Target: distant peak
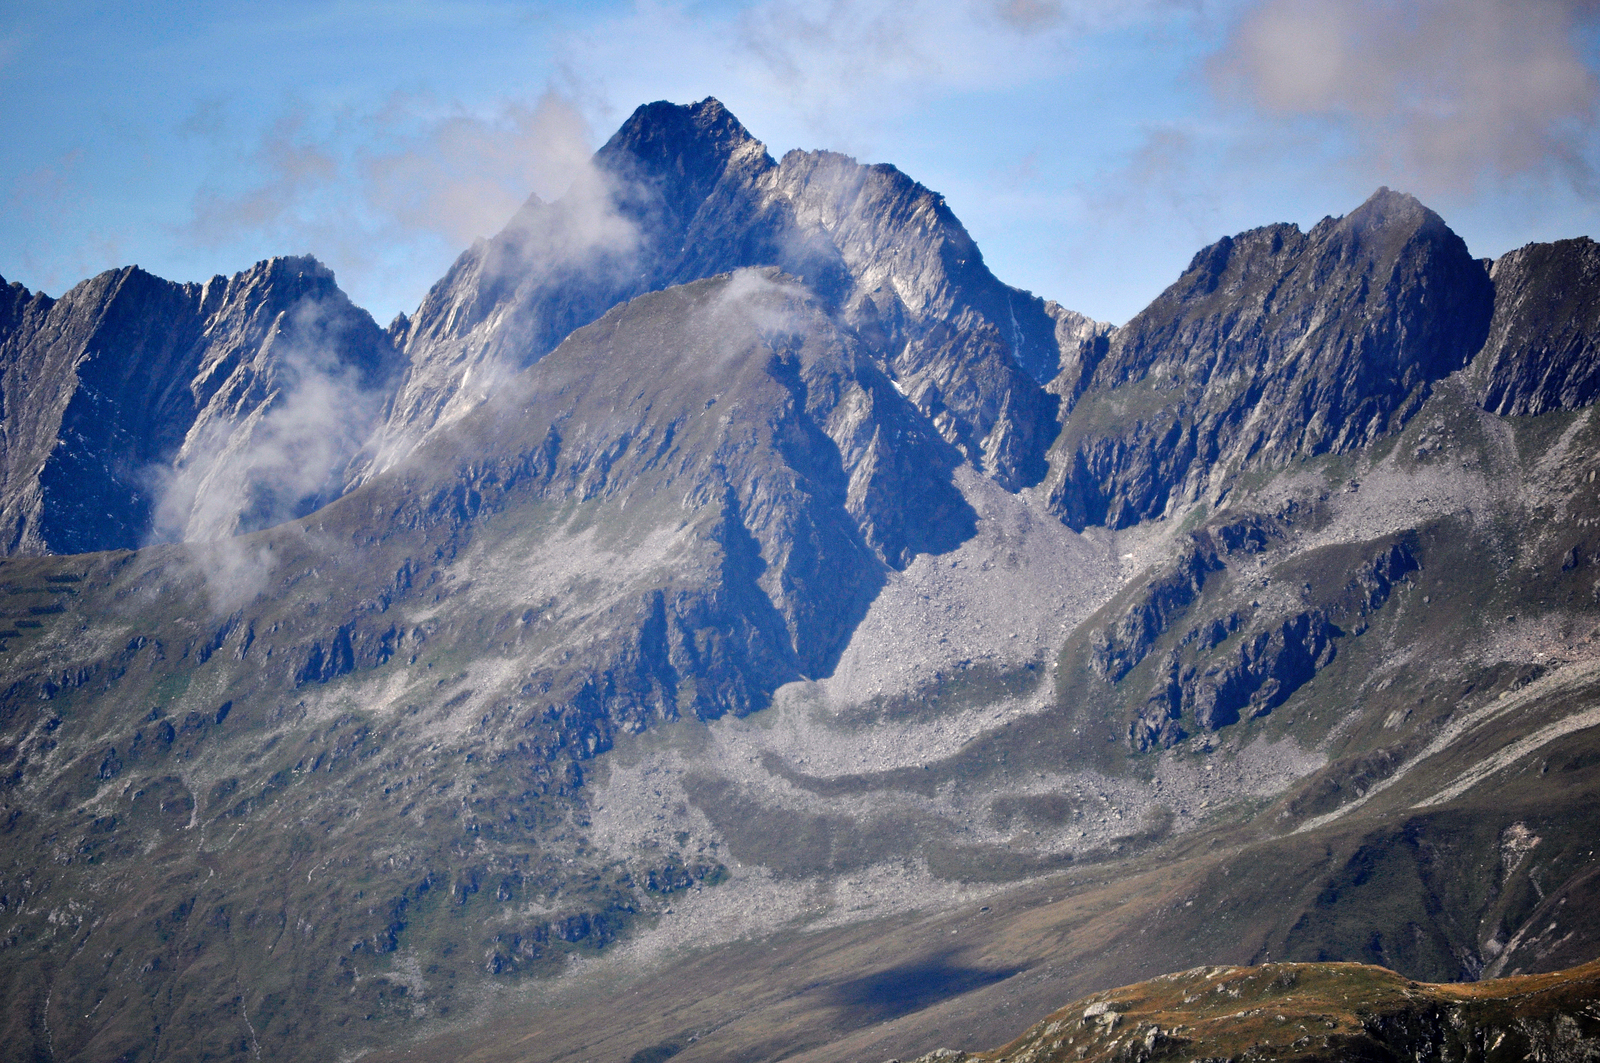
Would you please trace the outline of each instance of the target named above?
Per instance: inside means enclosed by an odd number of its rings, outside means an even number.
[[[600,161],[617,160],[630,156],[648,166],[659,166],[671,160],[697,156],[727,159],[745,145],[760,144],[727,108],[713,96],[691,104],[676,104],[669,101],[658,101],[638,107],[596,155]]]
[[[1375,222],[1382,224],[1399,220],[1416,219],[1433,213],[1415,197],[1407,193],[1394,191],[1385,186],[1381,186],[1351,214],[1350,219],[1370,223]]]
[[[294,275],[304,275],[332,280],[334,276],[333,271],[314,256],[307,254],[300,255],[276,256],[259,261],[243,273],[250,274],[258,274],[271,277]]]
[[[707,132],[726,125],[747,137],[751,136],[738,120],[720,101],[712,96],[691,104],[677,104],[670,101],[657,101],[639,106],[622,126],[618,133],[654,129],[696,129]]]

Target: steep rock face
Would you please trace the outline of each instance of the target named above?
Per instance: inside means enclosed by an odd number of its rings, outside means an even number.
[[[0,277],[0,343],[8,338],[19,328],[30,313],[40,314],[48,312],[49,307],[53,301],[43,294],[30,292],[22,284],[14,282],[7,284]]]
[[[533,197],[498,235],[465,251],[403,326],[399,341],[411,363],[379,436],[371,445],[371,467],[381,469],[408,451],[428,429],[475,406],[504,378],[538,361],[569,333],[634,295],[707,274],[697,267],[678,277],[696,219],[713,191],[721,204],[747,197],[752,174],[772,165],[763,148],[719,104],[682,108],[659,103],[639,110],[595,157],[593,166],[564,198],[550,205]],[[737,256],[723,268],[749,264]],[[769,246],[761,246],[759,258],[771,259]]]
[[[1045,305],[1046,312],[1055,323],[1055,336],[1060,359],[1058,373],[1047,383],[1047,390],[1061,398],[1060,415],[1065,416],[1081,396],[1096,369],[1107,353],[1113,328],[1107,323],[1099,322],[1061,306],[1050,299]]]
[[[35,296],[0,350],[0,388],[5,396],[5,478],[0,503],[0,544],[6,553],[72,553],[140,543],[149,527],[152,507],[140,479],[143,468],[175,452],[194,416],[194,399],[185,386],[196,368],[191,352],[199,337],[196,287],[173,285],[132,267],[99,275],[56,300]]]
[[[665,895],[718,875],[716,854],[638,852],[622,861],[574,835],[584,768],[619,736],[668,721],[746,714],[764,706],[779,683],[827,671],[891,566],[970,537],[975,516],[950,479],[961,461],[822,306],[775,271],[743,271],[639,297],[581,330],[475,410],[438,431],[406,461],[305,519],[234,539],[80,558],[12,559],[7,604],[30,619],[0,637],[11,679],[0,695],[9,839],[0,891],[11,899],[102,880],[124,895],[144,895],[154,877],[170,883],[175,903],[239,916],[182,923],[136,905],[103,912],[107,935],[146,943],[134,968],[73,968],[55,1002],[28,996],[20,971],[55,962],[47,934],[18,930],[8,955],[7,996],[49,1015],[56,1052],[95,1056],[148,1051],[156,1030],[182,1026],[186,1045],[221,1052],[234,1033],[231,949],[268,947],[289,880],[245,869],[292,866],[299,833],[280,824],[342,808],[341,855],[362,867],[314,884],[295,868],[292,907],[324,890],[315,929],[274,946],[273,1006],[249,1009],[264,1047],[316,1059],[330,1024],[384,1012],[384,975],[352,994],[324,990],[391,967],[398,951],[419,949],[433,960],[440,935],[461,941],[463,1001],[483,979],[559,969],[570,952],[601,947]],[[38,831],[77,830],[50,810],[51,801],[106,785],[127,796],[116,849],[41,876]],[[138,990],[86,1017],[78,999],[150,962]],[[179,844],[170,831],[190,809],[228,840],[221,849]],[[134,840],[163,849],[156,873]],[[467,838],[472,861],[452,855]],[[228,865],[212,879],[205,861]]]
[[[1600,393],[1600,246],[1587,237],[1546,244],[1529,244],[1497,259],[1490,273],[1495,285],[1495,309],[1487,342],[1477,360],[1482,373],[1481,401],[1484,408],[1505,416],[1525,416],[1590,405]]]
[[[172,284],[134,267],[104,273],[54,300],[11,286],[0,322],[0,394],[5,425],[0,512],[0,547],[6,553],[75,553],[132,546],[154,539],[205,538],[271,524],[305,512],[333,496],[328,487],[370,428],[397,361],[392,348],[373,322],[337,289],[331,272],[310,258],[265,261],[231,278],[216,277],[205,284]]]
[[[974,516],[949,479],[960,457],[932,431],[876,367],[852,332],[840,328],[802,286],[772,269],[741,271],[637,298],[584,329],[470,415],[437,434],[409,460],[356,497],[382,499],[407,523],[426,520],[417,500],[459,495],[466,517],[510,490],[557,503],[658,504],[649,499],[677,498],[690,511],[716,514],[708,533],[754,612],[749,624],[783,661],[732,678],[751,691],[738,702],[756,706],[782,674],[824,672],[887,567],[903,567],[917,553],[947,549],[971,534]]]
[[[1292,225],[1273,225],[1223,240],[1199,253],[1181,279],[1112,337],[1103,359],[1082,373],[1088,384],[1055,389],[1081,393],[1051,454],[1051,503],[1069,525],[1125,527],[1166,512],[1170,504],[1214,493],[1241,469],[1362,446],[1405,422],[1429,394],[1431,382],[1463,366],[1484,342],[1493,295],[1486,271],[1442,220],[1411,197],[1382,189],[1348,217],[1324,220],[1304,234]]]
[[[158,540],[211,538],[259,529],[306,514],[341,493],[345,466],[372,430],[398,376],[400,357],[366,312],[354,306],[336,285],[332,272],[312,258],[273,259],[227,279],[215,278],[204,290],[199,310],[204,322],[197,367],[189,387],[198,409],[170,471],[161,476],[162,504],[153,533]]]
[[[790,152],[779,165],[716,99],[688,106],[657,103],[641,107],[596,155],[592,171],[556,204],[531,201],[501,234],[466,251],[401,330],[410,367],[381,432],[351,471],[356,481],[399,460],[431,427],[477,405],[507,375],[534,363],[570,332],[628,297],[746,266],[774,265],[805,281],[824,303],[867,338],[881,366],[893,374],[950,443],[1009,487],[1035,482],[1044,475],[1044,453],[1055,431],[1054,400],[1038,387],[1059,369],[1056,325],[1040,299],[1000,284],[943,200],[890,166],[864,166],[832,152]]]
[[[999,283],[986,268],[977,247],[942,200],[891,166],[861,166],[848,157],[826,152],[800,153],[788,153],[768,181],[769,194],[788,206],[794,218],[790,245],[835,248],[850,283],[840,296],[847,321],[869,338],[902,390],[962,454],[1011,490],[1038,482],[1045,473],[1044,454],[1055,434],[1055,401],[1038,386],[1056,374],[1060,360],[1055,323],[1039,299]]]

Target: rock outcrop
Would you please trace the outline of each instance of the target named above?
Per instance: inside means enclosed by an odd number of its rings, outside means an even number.
[[[1495,309],[1487,340],[1474,368],[1481,373],[1480,392],[1483,408],[1504,416],[1531,416],[1559,409],[1574,409],[1591,404],[1600,393],[1600,246],[1587,237],[1548,243],[1530,244],[1497,258],[1490,272],[1495,286]]]
[[[918,1058],[911,1063],[982,1063],[1005,1060],[1027,1063],[1128,1060],[1301,1061],[1420,1059],[1530,1059],[1559,1063],[1576,1063],[1600,1056],[1600,1021],[1592,1011],[1600,987],[1600,963],[1545,975],[1510,978],[1470,985],[1416,983],[1383,968],[1352,964],[1279,964],[1252,967],[1207,966],[1108,991],[1067,1005],[1002,1049],[979,1054],[943,1049]]]
[[[465,252],[403,327],[399,341],[411,363],[382,430],[351,474],[356,481],[401,459],[433,427],[476,405],[509,375],[536,362],[572,330],[632,296],[747,266],[775,266],[806,283],[823,304],[866,338],[874,359],[962,453],[1011,489],[1036,482],[1045,474],[1044,454],[1056,431],[1054,398],[1040,388],[1060,369],[1057,323],[1042,300],[996,281],[969,236],[940,197],[889,166],[866,166],[831,152],[791,152],[778,164],[717,100],[687,106],[657,103],[639,108],[594,157],[592,169],[565,197],[551,204],[532,199],[503,232]]]
[[[1335,659],[1342,639],[1365,632],[1369,617],[1386,603],[1397,585],[1421,568],[1410,543],[1404,541],[1354,545],[1322,566],[1338,574],[1336,581],[1313,590],[1309,580],[1289,596],[1269,595],[1266,606],[1256,597],[1269,585],[1249,570],[1269,546],[1280,545],[1288,529],[1272,518],[1256,515],[1222,522],[1188,535],[1175,556],[1121,596],[1113,619],[1090,637],[1085,663],[1092,674],[1106,684],[1123,687],[1122,696],[1133,700],[1132,721],[1127,728],[1128,745],[1137,752],[1171,747],[1195,732],[1212,732],[1271,713]]]
[[[5,426],[0,447],[0,554],[76,553],[137,546],[150,541],[212,538],[300,516],[338,494],[343,468],[372,427],[397,367],[397,355],[368,315],[348,302],[328,269],[310,258],[279,258],[204,284],[175,284],[132,267],[100,274],[55,300],[11,285],[0,308],[0,404]]]
[[[1225,239],[1198,253],[1181,279],[1112,336],[1103,358],[1074,368],[1080,377],[1052,389],[1076,400],[1051,454],[1050,497],[1053,508],[1075,529],[1099,523],[1118,529],[1162,514],[1178,503],[1216,497],[1242,469],[1282,464],[1295,457],[1353,450],[1400,426],[1422,405],[1434,381],[1464,366],[1483,343],[1492,309],[1492,287],[1486,271],[1442,220],[1411,197],[1382,189],[1349,216],[1325,219],[1307,232],[1280,223]]]

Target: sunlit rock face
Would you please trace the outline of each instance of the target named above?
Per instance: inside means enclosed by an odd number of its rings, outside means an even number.
[[[1466,365],[1483,343],[1495,300],[1488,273],[1440,218],[1409,196],[1383,189],[1346,217],[1325,219],[1304,234],[1294,225],[1273,225],[1224,239],[1199,253],[1181,279],[1115,334],[1102,360],[1081,375],[1080,396],[1052,456],[1051,503],[1070,526],[1129,526],[1200,499],[1219,500],[1232,476],[1244,469],[1284,464],[1294,458],[1351,451],[1403,426],[1425,401],[1434,382]]]
[[[534,363],[572,330],[634,295],[744,267],[774,265],[806,284],[817,298],[867,339],[872,355],[954,446],[1012,489],[1039,481],[1054,428],[1055,399],[1040,388],[1060,367],[1057,326],[1042,300],[998,282],[944,200],[888,165],[867,166],[833,152],[791,152],[778,163],[717,100],[686,106],[658,103],[639,108],[598,153],[568,193],[554,204],[532,199],[501,233],[463,253],[411,319],[397,322],[395,333],[410,366],[382,431],[351,473],[357,479],[398,459],[431,428],[482,401],[507,375]]]
[[[1286,1006],[1279,982],[1210,965],[1351,958],[1435,981],[1553,970],[1599,951],[1600,417],[1589,401],[1591,245],[1533,245],[1487,269],[1420,203],[1389,191],[1307,233],[1275,225],[1216,243],[1149,309],[1119,330],[1000,284],[940,198],[895,170],[820,151],[773,159],[718,103],[641,107],[561,201],[529,204],[503,233],[468,250],[417,311],[381,333],[310,259],[283,259],[198,287],[119,270],[53,301],[12,286],[0,298],[10,554],[0,569],[0,1058],[723,1059],[862,1060],[1003,1043],[1064,1000],[1096,992],[1074,1021],[1120,1058],[1166,1042],[1128,1042],[1102,990],[1200,964],[1210,973],[1156,983]]]
[[[0,388],[4,401],[4,483],[0,490],[0,546],[7,554],[78,553],[164,541],[225,536],[293,519],[338,496],[344,467],[373,428],[398,371],[399,357],[368,315],[349,303],[327,268],[310,258],[278,258],[236,275],[199,284],[173,284],[132,267],[100,274],[55,300],[10,286],[8,311],[0,319]]]

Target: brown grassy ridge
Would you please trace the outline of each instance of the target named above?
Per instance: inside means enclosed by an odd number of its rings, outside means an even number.
[[[1004,1048],[977,1054],[937,1051],[917,1063],[1032,1063],[1181,1060],[1233,1061],[1418,1060],[1504,1061],[1534,1059],[1552,1062],[1600,1059],[1600,960],[1564,971],[1464,983],[1418,983],[1382,967],[1351,963],[1273,963],[1257,966],[1206,966],[1087,996],[1055,1012]]]

